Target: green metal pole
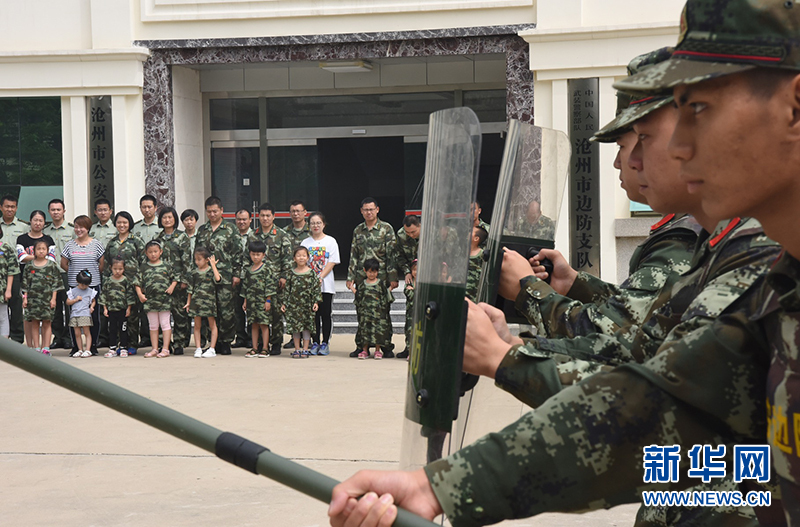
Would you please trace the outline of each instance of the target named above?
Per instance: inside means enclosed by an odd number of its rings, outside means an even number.
[[[220,430],[84,371],[53,358],[32,351],[28,348],[8,339],[0,339],[0,360],[67,389],[185,441],[217,456],[218,439],[225,434]],[[265,449],[257,455],[254,472],[264,476],[326,503],[330,502],[333,488],[338,482],[331,478],[273,453]],[[433,523],[398,507],[398,515],[394,525],[398,527],[436,527]]]

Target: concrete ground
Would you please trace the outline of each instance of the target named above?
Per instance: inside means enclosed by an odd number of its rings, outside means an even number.
[[[5,402],[0,408],[0,522],[4,525],[35,526],[182,526],[257,525],[303,527],[327,525],[327,505],[271,481],[236,468],[195,447],[10,366],[0,362],[0,393]],[[187,414],[220,429],[234,432],[304,465],[340,480],[363,468],[394,469],[399,461],[407,362],[402,360],[360,361],[346,357],[353,348],[352,336],[334,336],[331,356],[296,360],[284,355],[262,359],[243,360],[244,349],[233,350],[235,355],[197,360],[190,355],[146,360],[142,357],[69,359],[64,350],[56,350],[54,359],[64,361]],[[582,515],[545,514],[532,519],[502,523],[507,526],[632,526],[637,505],[629,505]],[[481,428],[468,431],[471,437],[507,424],[522,413],[522,406],[487,382],[480,383],[486,402],[470,422],[481,421]],[[395,336],[395,342],[402,350],[402,336]]]

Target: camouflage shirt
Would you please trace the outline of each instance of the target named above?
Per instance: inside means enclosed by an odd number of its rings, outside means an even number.
[[[531,224],[525,216],[520,217],[514,227],[514,235],[533,239],[554,241],[555,237],[555,222],[548,216],[541,215],[538,219],[535,224]]]
[[[283,229],[286,234],[289,238],[292,250],[293,248],[301,244],[302,241],[310,236],[310,229],[308,221],[306,221],[301,229],[295,229],[291,223],[287,227]]]
[[[112,275],[104,279],[101,292],[99,296],[98,303],[107,308],[109,312],[116,311],[126,311],[128,307],[135,304],[136,300],[136,294],[133,282],[123,275],[121,279],[115,279]]]
[[[16,254],[14,250],[6,244],[0,242],[0,294],[4,293],[7,283],[7,278],[20,273],[19,263],[16,258]]]
[[[141,266],[139,276],[136,283],[140,288],[146,299],[143,308],[145,312],[157,312],[170,311],[172,306],[172,300],[171,295],[166,292],[173,282],[177,282],[177,274],[175,270],[163,260],[158,264],[154,264],[147,262]]]
[[[263,241],[267,247],[267,251],[265,255],[265,262],[269,267],[271,273],[275,274],[278,279],[282,278],[287,279],[291,272],[293,264],[292,243],[290,237],[279,227],[274,225],[265,233],[260,229],[251,233],[249,238],[249,242],[256,241]],[[249,251],[246,246],[241,259],[242,268],[250,264]]]
[[[490,230],[490,225],[486,222],[483,219],[479,218],[477,226],[482,227],[487,233],[488,234]],[[480,246],[481,248],[485,248],[486,246],[487,241],[484,241]]]
[[[187,285],[187,294],[191,295],[189,314],[192,317],[217,317],[216,302],[216,282],[214,276],[213,270],[210,266],[201,272],[197,267],[193,267],[189,274]]]
[[[723,312],[741,304],[741,298],[751,294],[755,285],[761,282],[780,251],[780,247],[764,235],[761,226],[755,219],[737,219],[721,222],[711,236],[703,232],[698,241],[698,247],[689,272],[667,284],[659,293],[644,323],[621,328],[614,335],[590,334],[574,338],[556,339],[537,337],[518,350],[520,354],[529,356],[530,360],[514,361],[515,368],[499,368],[496,374],[497,384],[528,404],[536,406],[567,383],[571,374],[570,367],[557,366],[551,358],[560,353],[571,358],[611,366],[632,362],[643,362],[654,357],[662,346],[674,341],[687,341],[687,348],[700,353],[699,339],[695,342],[691,336],[703,331]]]
[[[105,259],[104,272],[105,277],[111,276],[111,271],[112,261],[114,257],[119,256],[123,258],[125,265],[125,269],[124,274],[128,279],[133,280],[137,277],[141,266],[146,260],[145,249],[144,244],[141,239],[129,234],[125,240],[120,241],[118,234],[108,242],[104,256]]]
[[[635,250],[630,261],[629,276],[619,287],[581,271],[566,296],[558,295],[548,284],[533,277],[526,279],[523,286],[524,293],[517,298],[517,307],[539,330],[540,335],[552,337],[572,337],[594,333],[613,335],[621,328],[643,323],[659,292],[669,280],[673,280],[689,270],[699,234],[703,229],[691,216],[670,214],[651,227],[651,234]]]
[[[286,293],[283,297],[286,304],[286,323],[287,333],[292,334],[307,330],[313,332],[315,325],[315,313],[312,308],[315,303],[319,304],[322,300],[320,279],[312,269],[302,274],[293,269],[286,285]]]
[[[374,284],[368,284],[366,281],[357,286],[357,291],[355,297],[355,303],[359,313],[359,318],[384,318],[389,312],[391,305],[394,301],[394,297],[386,284],[379,280]]]
[[[396,233],[396,252],[397,268],[401,276],[404,277],[410,273],[410,267],[412,262],[417,258],[419,238],[413,238],[407,235],[404,229],[400,228]]]
[[[236,228],[230,223],[223,220],[219,226],[214,231],[209,221],[197,228],[196,247],[205,247],[217,258],[217,268],[221,277],[220,284],[231,284],[233,275],[238,276],[240,261],[241,247]]]
[[[49,306],[53,292],[64,289],[59,267],[51,260],[47,259],[44,267],[38,267],[32,262],[26,265],[22,275],[21,290],[27,294],[27,307],[25,308],[26,320],[51,320],[53,316],[53,309]]]
[[[354,229],[353,234],[347,277],[347,281],[354,281],[358,278],[363,279],[365,275],[363,269],[364,262],[370,258],[376,259],[380,264],[379,277],[390,282],[397,281],[396,248],[396,237],[395,232],[390,224],[377,219],[375,225],[369,229],[364,221]]]
[[[175,229],[172,234],[166,234],[163,230],[153,239],[161,243],[162,251],[162,259],[174,269],[179,282],[185,283],[188,279],[188,274],[193,264],[193,256],[190,249],[190,240],[186,234]]]
[[[244,274],[242,281],[242,290],[241,297],[247,299],[249,304],[264,304],[266,300],[276,294],[277,288],[277,280],[275,275],[270,272],[269,268],[266,264],[262,264],[257,270],[253,271],[252,266],[248,266]]]
[[[470,255],[466,288],[466,295],[471,301],[476,301],[477,293],[480,279],[482,267],[484,260],[483,258],[484,250],[480,248],[478,253],[474,255]]]

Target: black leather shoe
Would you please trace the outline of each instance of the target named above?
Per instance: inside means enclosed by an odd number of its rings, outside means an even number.
[[[360,353],[363,350],[357,349],[356,350],[350,353],[349,356],[349,357],[353,358],[357,358]]]
[[[393,351],[389,350],[382,350],[383,352],[383,358],[395,358],[395,355]]]
[[[184,355],[184,351],[183,347],[175,347],[173,353],[173,355]]]
[[[216,348],[216,353],[219,355],[231,355],[231,347],[229,343],[218,343],[217,347]]]
[[[272,356],[276,356],[281,354],[281,346],[280,344],[276,344],[271,347],[270,352],[269,354]]]
[[[409,356],[409,352],[408,347],[401,352],[399,352],[396,356],[396,358],[404,359],[408,357]]]
[[[292,340],[289,341],[283,345],[283,349],[292,349],[294,348],[294,344]]]

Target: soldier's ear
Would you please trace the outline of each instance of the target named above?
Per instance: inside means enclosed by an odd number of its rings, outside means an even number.
[[[791,132],[792,138],[796,140],[800,139],[800,74],[793,77],[788,85],[787,92],[789,96],[788,98],[792,111]]]

